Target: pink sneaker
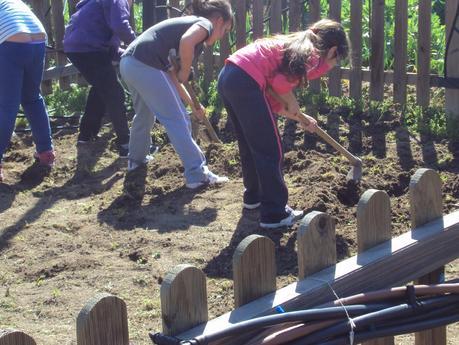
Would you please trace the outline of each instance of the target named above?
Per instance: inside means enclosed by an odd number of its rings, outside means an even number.
[[[54,164],[55,158],[55,154],[54,150],[48,150],[50,151],[45,151],[40,153],[36,152],[35,151],[34,157],[38,162],[39,160],[40,165],[52,167]]]
[[[4,179],[3,171],[3,167],[1,163],[0,166],[0,183],[2,183]]]

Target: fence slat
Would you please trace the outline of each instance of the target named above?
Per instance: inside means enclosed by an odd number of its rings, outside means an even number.
[[[230,55],[231,51],[229,39],[229,35],[227,34],[226,33],[222,39],[221,38],[220,45],[220,51],[219,66],[220,70],[224,65],[225,61],[225,59]]]
[[[0,329],[0,345],[36,345],[36,343],[33,338],[21,331],[15,330],[4,330]]]
[[[255,40],[263,37],[263,26],[264,28],[263,19],[264,21],[263,14],[264,13],[263,6],[263,0],[253,0],[252,8],[253,24],[253,39]]]
[[[237,247],[233,256],[233,272],[234,286],[235,308],[239,307],[269,293],[276,291],[276,274],[275,247],[273,242],[269,238],[258,235],[250,235],[243,240]]]
[[[271,0],[271,8],[270,15],[271,17],[269,22],[270,24],[270,33],[271,35],[282,32],[282,0]]]
[[[448,120],[448,127],[456,130],[456,134],[459,127],[459,90],[455,89],[446,89],[445,94],[445,108]],[[459,35],[455,34],[452,38],[448,51],[447,60],[447,75],[450,77],[454,77],[459,78],[459,65],[457,62],[459,58]],[[446,9],[445,13],[446,17],[446,38],[447,40],[451,32],[454,21],[457,8],[459,4],[459,0],[446,0]],[[459,19],[456,23],[456,27],[459,27]]]
[[[300,280],[304,279],[308,276],[336,263],[336,245],[335,224],[333,218],[323,212],[313,211],[304,217],[300,224],[297,237],[298,251],[298,275]]]
[[[142,13],[143,31],[147,30],[150,27],[154,24],[155,18],[155,1],[149,0],[143,0],[142,3]]]
[[[210,84],[213,79],[214,63],[213,48],[211,47],[206,47],[204,51],[203,61],[204,63],[204,73],[203,86],[204,90],[208,90]]]
[[[169,5],[174,8],[181,9],[180,6],[180,0],[169,0]],[[180,13],[177,11],[171,8],[170,10],[169,8],[169,17],[171,18],[180,16]]]
[[[408,0],[396,0],[395,17],[394,47],[394,78],[393,82],[394,102],[402,104],[406,104],[406,93],[407,77],[406,73],[407,55],[408,24]]]
[[[77,345],[100,345],[104,344],[121,345],[129,345],[129,338],[127,314],[127,310],[125,302],[121,299],[109,294],[103,293],[97,295],[87,302],[77,317]]]
[[[382,102],[384,94],[384,48],[385,44],[384,37],[384,17],[385,5],[384,0],[372,0],[371,27],[371,45],[370,68],[371,72],[370,93],[370,99]]]
[[[63,0],[52,0],[52,16],[54,32],[55,43],[55,47],[58,51],[56,57],[57,65],[61,66],[67,64],[67,58],[63,51],[63,41],[65,29],[63,13],[64,7]],[[69,78],[64,77],[59,79],[59,84],[61,89],[66,90],[70,87],[70,82]]]
[[[236,4],[236,23],[235,27],[236,33],[236,49],[240,49],[246,45],[246,15],[247,17],[246,10],[246,0],[235,0]]]
[[[339,97],[342,95],[341,76],[341,70],[340,66],[336,66],[333,70],[329,72],[329,82],[328,87],[330,96],[334,96]],[[336,0],[330,2],[329,9],[329,17],[337,22],[341,22],[341,14],[342,0]]]
[[[166,335],[176,335],[208,320],[207,293],[205,274],[200,270],[190,265],[178,265],[171,271],[166,276],[161,286],[160,292],[161,298],[161,309],[163,325],[163,333]]]
[[[365,192],[360,199],[357,208],[357,232],[358,252],[361,253],[381,243],[391,239],[391,220],[390,199],[388,195],[385,191],[370,189]],[[361,343],[365,345],[394,345],[394,337],[385,337]]]
[[[319,20],[321,16],[321,11],[320,0],[310,0],[309,3],[309,25]],[[311,90],[312,91],[316,93],[320,93],[321,89],[321,85],[320,78],[319,79],[313,80],[309,82],[309,86]]]
[[[350,30],[350,38],[352,49],[351,54],[352,67],[349,78],[350,86],[350,96],[354,99],[361,99],[362,93],[362,70],[361,72],[362,64],[362,0],[351,0],[350,9],[351,13]]]
[[[431,41],[431,18],[432,4],[431,0],[423,0],[419,1],[418,12],[418,52],[417,66],[418,78],[416,90],[417,98],[417,104],[423,107],[427,107],[429,105],[430,97],[430,89],[429,85],[430,73],[430,63]]]
[[[411,224],[412,228],[421,226],[442,216],[443,204],[442,198],[441,181],[438,173],[432,169],[418,169],[411,179],[409,187]],[[415,334],[415,345],[446,345],[446,327],[440,327],[420,332]],[[444,267],[437,270],[418,279],[418,284],[435,284],[443,281],[444,275]]]
[[[299,30],[301,25],[301,17],[303,10],[302,5],[303,7],[303,4],[301,0],[290,0],[289,3],[289,31],[291,32],[295,32]]]

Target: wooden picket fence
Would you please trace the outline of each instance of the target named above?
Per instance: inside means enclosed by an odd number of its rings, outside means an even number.
[[[370,100],[383,101],[385,85],[393,85],[393,102],[402,104],[406,102],[408,85],[416,85],[417,103],[426,108],[430,103],[430,87],[442,87],[446,82],[442,76],[430,74],[431,38],[431,22],[432,2],[428,0],[419,0],[418,27],[418,44],[416,73],[407,73],[408,0],[397,0],[395,8],[394,57],[394,71],[384,71],[384,57],[386,46],[384,38],[384,18],[385,4],[384,0],[370,0],[372,8],[370,43],[371,53],[370,66],[362,67],[362,48],[363,44],[362,21],[362,0],[350,0],[350,18],[342,18],[342,0],[329,1],[329,8],[321,9],[321,0],[273,0],[266,2],[262,0],[233,0],[236,20],[233,37],[236,44],[231,45],[228,35],[222,39],[219,53],[207,48],[203,56],[204,90],[214,78],[225,58],[233,51],[244,46],[250,38],[255,39],[270,34],[304,29],[310,23],[319,19],[325,10],[330,18],[340,21],[344,19],[349,20],[351,24],[349,35],[353,49],[351,68],[338,67],[329,73],[328,90],[331,96],[341,96],[343,92],[343,80],[349,80],[348,95],[355,99],[362,99],[362,82],[370,82]],[[43,84],[44,93],[50,92],[50,81],[58,78],[62,88],[68,87],[69,77],[78,73],[67,61],[62,51],[62,39],[64,31],[63,0],[25,0],[30,3],[38,16],[43,22],[56,50],[49,54],[47,61],[55,60],[57,64],[46,71]],[[141,0],[143,7],[143,28],[136,28],[138,32],[163,19],[179,15],[169,7],[182,8],[189,0]],[[448,77],[459,77],[459,64],[455,63],[459,46],[459,37],[455,37],[451,42],[449,53]],[[447,89],[446,96],[446,108],[448,112],[459,113],[459,90]],[[454,22],[454,16],[459,0],[446,0],[446,31],[447,37]],[[318,92],[321,88],[320,79],[310,83],[311,89]],[[77,0],[68,0],[70,13],[73,13]],[[308,3],[309,13],[304,11],[304,2]],[[249,21],[251,30],[246,30]]]
[[[422,284],[437,283],[444,280],[444,265],[459,258],[459,210],[443,217],[441,183],[438,172],[428,169],[419,169],[411,178],[409,189],[411,224],[412,230],[398,237],[391,238],[391,212],[389,195],[383,191],[371,189],[363,193],[357,206],[357,227],[358,255],[336,264],[336,237],[333,217],[325,213],[314,211],[305,216],[300,225],[297,235],[297,244],[299,281],[276,291],[275,245],[269,238],[257,235],[250,235],[239,244],[233,256],[234,299],[236,309],[213,320],[208,320],[206,277],[200,269],[189,265],[179,265],[167,274],[161,286],[161,310],[164,334],[186,339],[221,329],[238,322],[260,316],[274,313],[277,305],[288,311],[309,308],[335,300],[334,291],[339,297],[406,284],[414,280]],[[98,294],[86,304],[77,317],[77,345],[130,345],[126,306],[120,298],[107,294]],[[415,345],[446,345],[446,327],[441,327],[416,333]],[[0,345],[37,345],[31,337],[18,330],[0,331]],[[364,343],[383,345],[394,344],[393,336]],[[246,338],[241,338],[222,341],[217,344],[242,344]]]

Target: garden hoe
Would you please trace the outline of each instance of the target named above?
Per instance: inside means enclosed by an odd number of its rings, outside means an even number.
[[[206,128],[205,135],[204,139],[210,142],[217,143],[221,143],[214,129],[206,116],[202,120],[202,122]],[[192,86],[189,81],[185,81],[183,84],[190,97],[195,109],[199,109],[201,106]],[[169,60],[177,73],[180,69],[180,65],[176,53],[175,49],[171,49],[169,53]],[[199,124],[200,120],[197,115],[192,115],[192,134],[195,139],[199,132]]]
[[[315,133],[325,141],[348,159],[352,166],[348,173],[346,177],[346,181],[352,181],[357,183],[361,180],[362,174],[362,163],[361,159],[355,156],[347,150],[341,145],[333,138],[321,128],[317,126]],[[268,88],[268,92],[277,100],[283,104],[285,108],[288,108],[286,103],[284,99],[272,90],[273,89]],[[302,117],[298,120],[307,126],[309,122],[304,113],[301,113]]]

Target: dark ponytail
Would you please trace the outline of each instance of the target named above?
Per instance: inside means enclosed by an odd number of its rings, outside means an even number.
[[[225,23],[229,21],[234,22],[233,17],[231,5],[229,0],[193,0],[190,5],[192,10],[192,14],[203,17],[208,18],[208,19],[216,15],[220,15],[223,19]]]

